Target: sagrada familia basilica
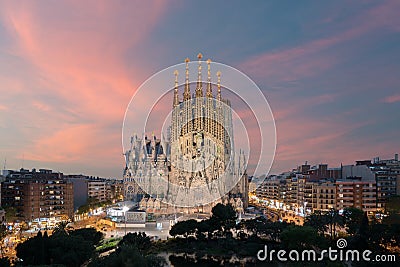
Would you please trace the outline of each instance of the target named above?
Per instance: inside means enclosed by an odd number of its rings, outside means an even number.
[[[139,207],[148,213],[161,214],[170,214],[178,212],[195,213],[193,212],[210,213],[213,206],[217,203],[231,204],[238,212],[242,212],[248,205],[248,178],[246,172],[245,156],[243,152],[235,153],[234,144],[231,105],[230,100],[222,98],[221,87],[221,73],[217,71],[217,84],[212,84],[211,79],[211,61],[207,59],[207,81],[202,81],[202,55],[198,54],[197,82],[189,83],[189,59],[185,59],[185,82],[183,86],[183,98],[180,97],[178,81],[178,71],[174,71],[175,81],[172,108],[171,124],[166,138],[160,139],[153,135],[149,139],[146,134],[141,137],[136,135],[131,137],[131,147],[125,154],[126,164],[124,175],[124,192],[125,200],[131,200],[139,202]],[[196,87],[193,94],[191,87]]]

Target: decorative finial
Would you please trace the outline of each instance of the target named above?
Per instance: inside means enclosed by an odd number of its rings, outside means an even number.
[[[201,75],[202,69],[201,63],[202,55],[200,52],[197,57],[198,57],[198,77],[196,91],[196,97],[202,97],[203,95],[202,83],[202,79]]]
[[[175,79],[175,88],[177,91],[178,83],[178,74],[179,74],[178,70],[176,70],[174,71]]]
[[[217,79],[218,77],[217,81],[218,93],[217,98],[220,102],[221,100],[221,83],[220,85],[221,79],[221,73],[219,70],[217,73]]]
[[[211,60],[209,59],[207,60],[208,72],[208,81],[211,81],[211,77],[210,66]]]
[[[189,58],[186,58],[185,61],[185,82],[184,97],[184,101],[190,99],[190,95],[189,78]]]
[[[187,85],[189,82],[189,61],[190,61],[187,57],[185,60],[186,65],[185,63],[185,71],[186,79],[185,77],[186,83]]]
[[[178,89],[178,76],[179,72],[176,70],[174,71],[175,79],[175,83],[174,94],[174,98],[173,107],[177,106],[179,104]]]
[[[207,73],[207,78],[208,82],[207,87],[207,97],[212,97],[212,89],[211,78],[211,74],[210,67],[211,61],[209,58],[207,61],[208,72]]]

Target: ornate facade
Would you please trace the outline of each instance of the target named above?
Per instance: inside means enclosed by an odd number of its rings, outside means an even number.
[[[154,136],[150,139],[145,136],[139,139],[136,135],[131,138],[131,148],[125,153],[126,163],[124,178],[125,198],[140,201],[140,207],[154,213],[166,213],[176,212],[176,208],[209,213],[216,202],[231,203],[240,211],[247,207],[248,201],[248,182],[245,167],[245,157],[243,152],[236,154],[234,149],[233,138],[232,114],[229,100],[222,98],[221,93],[220,72],[217,72],[216,97],[213,93],[214,85],[211,80],[210,60],[207,60],[207,82],[202,82],[202,55],[199,53],[197,80],[194,94],[191,93],[191,85],[189,81],[189,59],[185,59],[185,80],[182,100],[179,96],[178,71],[174,71],[175,79],[174,96],[173,96],[171,125],[168,138],[158,139]]]

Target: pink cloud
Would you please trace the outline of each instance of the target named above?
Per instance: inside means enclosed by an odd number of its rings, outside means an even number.
[[[400,102],[400,94],[396,95],[393,95],[386,97],[384,99],[380,100],[385,103],[393,103]]]
[[[20,156],[24,150],[26,159],[49,162],[81,162],[89,164],[105,164],[113,163],[118,167],[123,164],[121,142],[120,138],[122,121],[126,106],[136,88],[145,78],[146,64],[134,62],[126,65],[126,54],[142,43],[165,12],[166,4],[162,1],[140,3],[126,2],[122,4],[100,1],[87,2],[73,1],[54,4],[3,2],[0,6],[3,24],[14,42],[9,48],[8,53],[18,57],[29,64],[31,73],[36,73],[35,83],[29,86],[17,84],[3,93],[11,103],[17,103],[16,96],[13,92],[14,86],[25,98],[38,99],[30,101],[30,107],[20,105],[20,122],[28,121],[36,130],[29,132],[24,130],[26,145],[14,153]],[[24,128],[23,124],[14,127]]]
[[[338,56],[338,51],[331,49],[336,45],[353,40],[363,35],[383,28],[396,31],[400,31],[400,18],[397,13],[400,7],[400,1],[386,1],[378,4],[374,7],[363,12],[361,14],[350,19],[339,23],[345,30],[324,38],[313,40],[297,46],[279,50],[265,52],[247,59],[240,64],[240,68],[253,75],[264,78],[269,84],[292,81],[307,77],[313,76],[328,70],[346,58]]]
[[[32,104],[34,107],[41,111],[45,112],[49,112],[51,109],[52,108],[48,105],[47,104],[36,101],[33,101]]]
[[[35,141],[33,147],[29,152],[25,153],[25,159],[29,160],[49,162],[72,162],[80,159],[84,156],[88,154],[89,148],[92,141],[91,138],[95,132],[93,125],[77,125],[70,127],[64,127],[60,130],[49,134]],[[34,153],[30,152],[30,151],[34,151]]]

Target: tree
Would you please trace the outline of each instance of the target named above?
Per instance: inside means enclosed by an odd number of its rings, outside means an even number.
[[[382,246],[386,246],[390,241],[390,235],[388,232],[388,225],[377,223],[378,224],[373,224],[370,226],[369,237],[369,244],[373,247],[374,251],[378,250],[382,248]]]
[[[291,225],[281,233],[281,240],[285,248],[290,249],[301,249],[312,248],[316,246],[321,243],[321,238],[315,229],[309,226],[301,226]]]
[[[123,238],[118,244],[119,249],[120,249],[125,246],[133,246],[137,248],[141,254],[147,254],[147,253],[151,247],[152,246],[150,238],[143,232],[135,232],[133,233],[129,233],[123,237]]]
[[[261,216],[253,219],[243,221],[244,227],[248,232],[251,232],[254,237],[259,235],[260,233],[265,232],[266,232],[266,228],[267,222],[265,218]]]
[[[16,208],[12,206],[8,206],[4,208],[5,212],[5,218],[7,222],[12,222],[18,219],[17,213],[18,213]]]
[[[186,238],[190,235],[194,234],[196,232],[197,226],[197,221],[193,219],[189,219],[191,220],[182,221],[178,222],[174,225],[172,226],[170,231],[170,235],[175,237],[176,236],[183,236]]]
[[[349,207],[344,209],[343,214],[344,223],[346,227],[346,231],[349,235],[353,235],[353,236],[359,233],[362,223],[364,215],[363,211],[357,208],[353,207]]]
[[[203,240],[207,238],[205,237],[209,238],[209,236],[208,234],[211,226],[210,225],[208,220],[203,220],[199,222],[197,222],[196,238],[199,240]]]
[[[89,260],[95,249],[92,242],[86,240],[81,236],[65,235],[60,235],[49,238],[50,242],[50,246],[48,256],[53,263],[63,264],[67,266],[76,267],[80,266],[88,260]]]
[[[369,222],[367,212],[364,212],[361,221],[360,226],[358,230],[358,234],[366,239],[369,234]]]
[[[248,234],[246,232],[245,220],[241,220],[236,226],[235,229],[237,234],[237,238],[241,240],[246,240],[248,238]]]
[[[22,243],[18,244],[16,249],[18,258],[22,259],[22,265],[47,265],[51,263],[56,264],[62,264],[67,266],[76,267],[80,266],[88,260],[90,259],[95,249],[94,244],[99,242],[103,235],[93,229],[81,229],[69,232],[66,231],[61,223],[53,235],[48,236],[46,231],[43,235],[40,231],[35,237],[29,239]]]
[[[45,238],[40,230],[35,237],[31,238],[24,242],[17,245],[16,250],[18,258],[23,259],[23,265],[45,265],[50,263],[50,258],[46,256],[48,253],[47,248],[50,247],[49,243],[49,239],[46,234]]]
[[[219,203],[212,208],[212,215],[210,219],[210,223],[215,223],[217,228],[222,230],[221,231],[221,235],[227,237],[228,233],[235,227],[237,218],[236,213],[232,206],[233,205],[227,204],[229,205],[224,205],[220,203]]]
[[[1,257],[0,260],[0,266],[5,267],[11,267],[11,263],[9,258],[7,257]]]
[[[323,211],[317,211],[313,213],[306,217],[304,224],[304,226],[308,226],[312,227],[317,230],[317,231],[320,235],[324,235],[325,233],[328,229],[327,222],[327,218],[324,213],[321,212]]]
[[[354,233],[350,236],[349,241],[349,247],[351,248],[355,248],[361,250],[369,249],[370,247],[368,240],[369,242],[369,235],[370,237],[369,228],[369,222],[367,214],[367,212],[362,212],[361,210],[361,217],[360,219],[360,214],[358,212],[356,223],[354,227]]]
[[[6,226],[7,225],[1,224],[0,225],[0,250],[2,257],[4,254],[4,250],[3,252],[4,246],[4,242],[3,242],[5,237],[8,235],[8,230]]]
[[[327,223],[330,234],[331,239],[334,240],[336,237],[337,227],[342,226],[344,226],[344,220],[342,216],[340,215],[339,214],[337,210],[333,209],[331,209],[325,214],[327,221]]]
[[[94,228],[80,228],[82,229],[71,230],[73,231],[68,231],[69,235],[74,236],[80,236],[85,240],[92,242],[94,246],[98,245],[103,238],[105,236],[100,232],[98,231]]]
[[[400,212],[400,197],[398,194],[397,196],[393,196],[389,197],[387,202],[385,206],[385,211],[390,214],[399,214]]]
[[[285,222],[281,222],[277,221],[275,222],[267,222],[266,235],[268,235],[268,236],[271,241],[278,242],[280,241],[282,232],[290,226],[292,225]]]
[[[116,267],[124,266],[135,267],[159,267],[166,266],[165,260],[162,258],[151,254],[149,255],[144,255],[140,253],[139,249],[135,246],[122,246],[122,247],[109,255],[104,257],[93,259],[88,265],[88,267],[95,267],[99,266]]]
[[[58,223],[57,224],[55,227],[53,231],[53,235],[67,235],[68,233],[66,229],[67,226],[69,222],[67,221],[62,221]]]

